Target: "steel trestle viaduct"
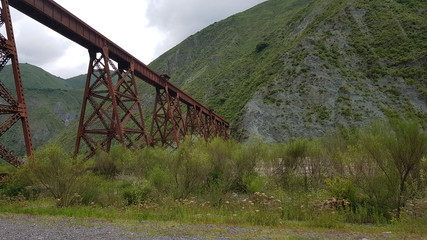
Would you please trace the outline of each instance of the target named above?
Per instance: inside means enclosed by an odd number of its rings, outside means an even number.
[[[0,123],[0,137],[16,123],[21,120],[27,156],[33,155],[33,149],[27,111],[19,68],[18,59],[10,14],[9,5],[89,50],[90,59],[75,148],[75,154],[79,153],[81,147],[84,143],[89,149],[88,157],[93,156],[99,148],[107,152],[115,141],[128,147],[140,148],[142,146],[163,146],[176,147],[186,135],[197,135],[206,139],[217,136],[225,138],[229,137],[229,125],[225,120],[169,82],[167,75],[159,75],[127,52],[52,0],[1,0],[1,26],[5,25],[7,36],[0,35],[0,72],[10,60],[12,66],[16,91],[16,97],[0,81],[0,114],[5,120]],[[150,132],[146,129],[136,82],[137,78],[142,80],[155,88],[155,100]],[[0,158],[4,159],[15,166],[23,162],[0,143]]]

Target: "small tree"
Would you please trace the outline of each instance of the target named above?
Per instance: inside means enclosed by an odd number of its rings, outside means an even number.
[[[69,206],[73,201],[75,194],[79,192],[79,179],[84,175],[83,165],[73,159],[60,148],[56,146],[48,146],[35,153],[35,160],[31,168],[31,170],[36,180],[43,185],[48,192],[58,201],[58,206]]]
[[[290,187],[289,182],[291,179],[291,177],[300,166],[303,166],[303,161],[306,156],[308,152],[309,144],[307,140],[295,140],[285,145],[277,145],[273,147],[272,156],[272,160],[276,162],[276,175],[279,179],[279,183],[285,186]],[[305,169],[302,170],[305,171]]]
[[[398,217],[400,214],[400,210],[409,194],[408,189],[407,189],[409,180],[419,181],[419,175],[422,157],[427,153],[427,135],[421,132],[418,124],[414,122],[410,122],[396,121],[391,124],[393,130],[392,135],[387,141],[386,145],[390,154],[393,165],[398,174],[399,182],[397,205]]]
[[[390,191],[395,192],[395,205],[398,217],[400,216],[400,212],[406,200],[410,196],[410,192],[408,188],[410,180],[416,182],[420,181],[419,175],[421,168],[421,161],[423,157],[427,152],[427,135],[421,131],[419,125],[415,122],[396,120],[390,122],[389,126],[383,127],[376,125],[369,129],[366,137],[362,139],[363,145],[369,155],[375,162],[386,178],[390,187]]]
[[[190,139],[186,139],[180,146],[177,151],[174,160],[170,166],[170,171],[173,176],[176,188],[175,189],[175,198],[185,198],[191,193],[197,190],[202,187],[207,180],[208,173],[211,167],[209,156],[205,150],[205,143],[200,140],[193,143]]]

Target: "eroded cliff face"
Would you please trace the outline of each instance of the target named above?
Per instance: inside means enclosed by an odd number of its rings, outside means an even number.
[[[417,118],[425,123],[427,108],[425,91],[426,75],[422,69],[427,65],[426,57],[421,52],[426,53],[426,47],[419,46],[412,48],[422,32],[426,32],[426,27],[421,25],[427,21],[421,15],[426,9],[418,11],[418,26],[414,32],[415,21],[408,20],[410,6],[394,3],[387,4],[375,3],[361,3],[361,1],[347,1],[332,15],[325,9],[338,8],[333,1],[325,1],[305,17],[289,36],[289,39],[301,38],[295,46],[281,55],[282,69],[278,77],[266,86],[257,91],[245,106],[236,127],[240,138],[260,137],[268,142],[280,142],[296,138],[313,138],[322,136],[340,127],[360,127],[376,120],[384,120],[392,117]],[[328,18],[315,22],[324,11]],[[420,72],[409,77],[407,72]]]

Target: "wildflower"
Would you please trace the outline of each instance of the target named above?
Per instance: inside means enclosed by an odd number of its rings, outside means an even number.
[[[254,211],[258,213],[260,211],[257,209]]]
[[[230,202],[229,201],[225,201],[225,204],[229,204]]]

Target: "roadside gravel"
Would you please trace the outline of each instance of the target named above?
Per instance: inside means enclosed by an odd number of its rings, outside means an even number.
[[[114,221],[64,217],[50,216],[40,216],[0,213],[0,239],[9,240],[34,239],[38,240],[57,239],[88,239],[92,240],[117,239],[155,239],[153,240],[184,239],[196,240],[203,239],[358,239],[362,240],[379,239],[400,239],[404,237],[395,235],[391,233],[368,234],[333,231],[306,231],[287,229],[258,228],[246,227],[222,226],[206,224],[181,224],[168,222],[128,221]],[[404,239],[426,239],[419,236],[405,236]]]

